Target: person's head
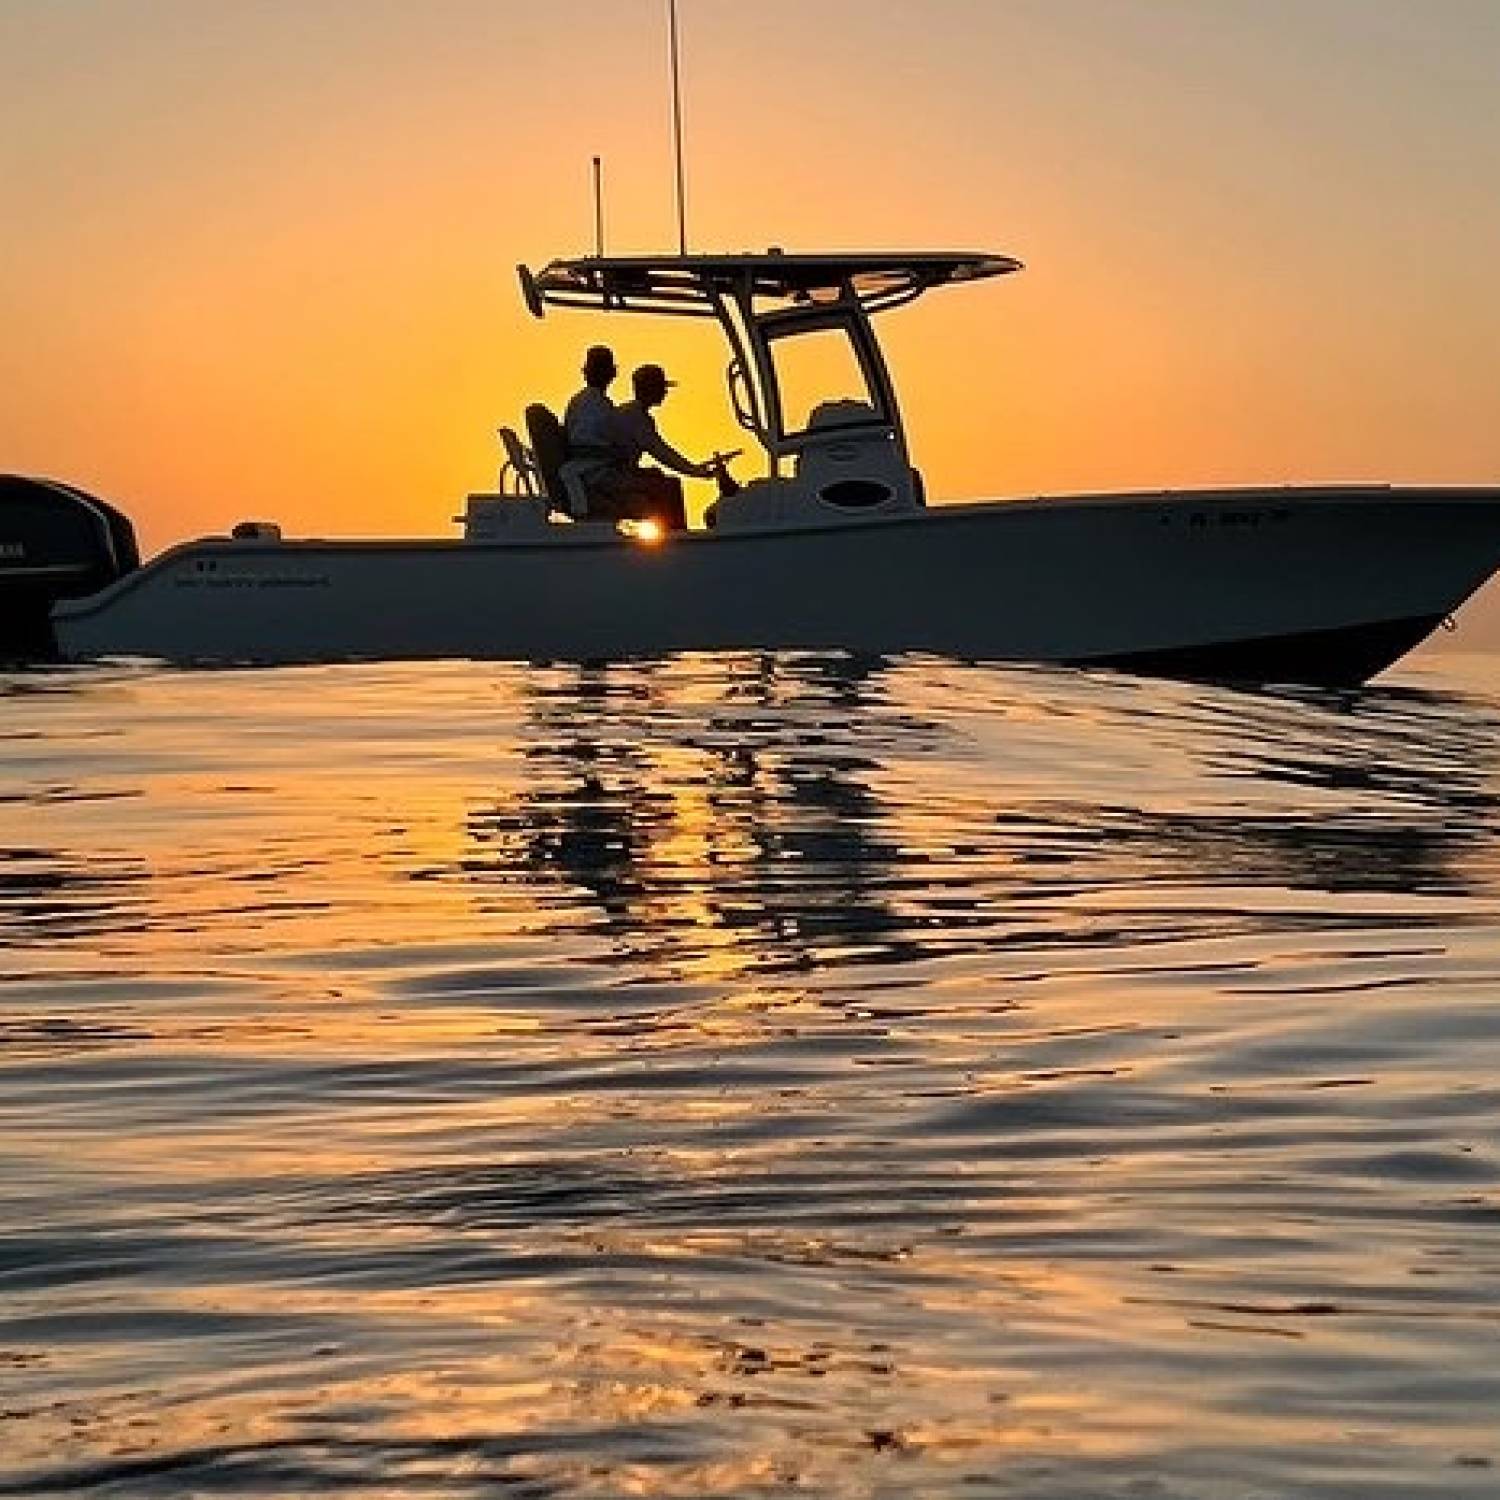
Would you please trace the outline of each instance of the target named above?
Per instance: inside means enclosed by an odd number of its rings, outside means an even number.
[[[613,352],[606,346],[592,346],[587,351],[582,372],[587,385],[604,391],[614,379],[618,372]]]
[[[668,379],[662,367],[655,364],[648,364],[638,367],[632,374],[632,385],[636,399],[647,408],[661,404],[668,391],[674,383]]]

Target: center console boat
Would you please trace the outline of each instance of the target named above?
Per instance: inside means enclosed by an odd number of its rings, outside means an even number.
[[[67,660],[125,656],[208,663],[410,658],[608,659],[693,650],[838,649],[867,654],[918,651],[965,659],[1090,664],[1193,677],[1347,685],[1363,682],[1410,650],[1474,593],[1500,564],[1500,489],[1330,485],[1082,495],[928,505],[873,319],[933,291],[1010,275],[1021,268],[1012,257],[974,252],[787,254],[585,257],[520,271],[521,294],[536,317],[555,309],[716,319],[727,340],[729,403],[765,457],[764,473],[712,505],[705,529],[671,533],[593,521],[564,452],[545,460],[510,433],[508,478],[498,493],[469,497],[461,539],[295,540],[265,525],[176,545],[137,568],[127,522],[109,507],[66,487],[16,478],[0,481],[0,627],[12,654],[41,644]]]

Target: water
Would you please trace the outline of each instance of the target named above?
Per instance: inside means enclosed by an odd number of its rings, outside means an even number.
[[[196,673],[124,668],[15,673],[0,681],[0,1495],[666,1496],[1473,1497],[1500,1495],[1500,660],[1430,659],[1361,694],[1243,693],[1082,673],[751,656],[589,669],[451,665]]]

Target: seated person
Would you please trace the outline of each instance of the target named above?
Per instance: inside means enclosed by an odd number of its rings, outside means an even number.
[[[687,529],[682,482],[659,470],[638,467],[644,454],[676,474],[705,479],[717,477],[721,466],[715,462],[694,463],[662,439],[651,410],[663,402],[671,383],[659,365],[649,364],[636,368],[631,379],[636,398],[614,409],[614,461],[584,476],[592,516],[609,519],[653,519],[669,530]]]
[[[585,384],[568,402],[563,422],[569,458],[580,461],[580,477],[586,478],[588,471],[583,465],[596,469],[606,467],[617,460],[615,428],[617,409],[607,390],[619,372],[612,351],[606,346],[593,346],[588,349],[582,371]]]

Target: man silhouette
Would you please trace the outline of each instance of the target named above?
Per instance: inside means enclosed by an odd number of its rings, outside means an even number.
[[[582,371],[585,384],[568,402],[563,423],[569,459],[579,461],[578,473],[587,490],[591,475],[615,462],[617,458],[615,429],[616,407],[606,392],[618,373],[613,352],[607,346],[592,346],[587,351]]]
[[[658,520],[667,530],[684,530],[687,524],[682,484],[673,474],[702,479],[716,478],[720,469],[716,462],[695,463],[662,439],[652,412],[663,403],[672,384],[659,364],[645,364],[633,371],[634,399],[615,408],[613,423],[615,458],[610,468],[599,476],[604,500],[615,516]],[[638,466],[642,457],[647,455],[671,473]]]

